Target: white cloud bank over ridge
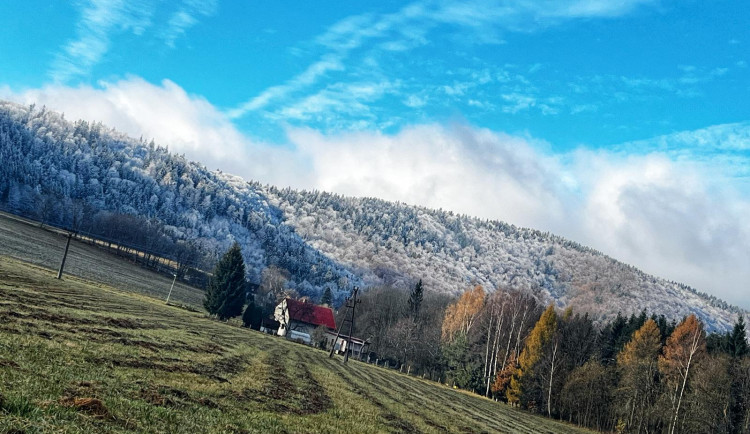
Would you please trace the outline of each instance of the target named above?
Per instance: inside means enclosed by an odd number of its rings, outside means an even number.
[[[255,142],[236,129],[227,116],[202,97],[191,95],[168,79],[156,86],[136,77],[95,87],[52,86],[20,92],[0,89],[0,97],[28,104],[34,102],[65,112],[67,119],[97,120],[137,137],[143,135],[210,167],[281,186],[325,190],[355,196],[373,196],[436,208],[442,208],[557,233],[593,247],[648,272],[691,285],[745,307],[750,307],[745,284],[750,280],[750,196],[748,191],[735,188],[734,177],[715,176],[723,161],[720,153],[710,158],[704,147],[675,149],[664,143],[711,143],[711,130],[719,141],[732,136],[732,149],[747,149],[750,126],[742,123],[662,137],[611,151],[578,150],[564,155],[550,153],[543,141],[466,126],[429,124],[407,127],[392,136],[370,131],[326,135],[311,129],[288,129],[288,147]],[[746,154],[733,154],[732,166],[749,164]]]

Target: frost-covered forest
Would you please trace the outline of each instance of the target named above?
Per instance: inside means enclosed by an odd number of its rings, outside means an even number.
[[[711,329],[729,330],[739,309],[684,285],[651,276],[593,250],[551,234],[492,221],[369,198],[351,198],[323,192],[280,189],[209,170],[150,141],[130,138],[101,124],[66,120],[62,115],[42,108],[0,101],[0,207],[56,225],[129,242],[199,268],[208,269],[235,240],[241,244],[249,280],[258,284],[265,268],[272,265],[288,272],[290,290],[316,298],[329,286],[339,302],[355,284],[366,288],[386,285],[409,289],[420,278],[428,291],[456,294],[477,283],[489,289],[501,287],[534,291],[540,298],[554,300],[558,307],[573,305],[600,318],[612,319],[619,310],[626,315],[644,309],[678,319],[693,313]]]

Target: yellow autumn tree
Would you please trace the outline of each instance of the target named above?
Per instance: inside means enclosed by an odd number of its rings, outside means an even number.
[[[523,349],[518,359],[518,366],[515,373],[511,378],[509,387],[507,388],[506,395],[508,402],[514,404],[522,403],[522,399],[526,390],[531,383],[535,374],[534,369],[541,359],[547,346],[552,340],[557,330],[557,315],[553,305],[550,305],[542,314],[527,338]]]
[[[659,367],[672,393],[671,399],[672,407],[672,412],[670,424],[670,433],[674,434],[676,430],[683,397],[695,365],[706,352],[705,333],[702,325],[695,315],[691,314],[682,321],[675,329],[667,341],[659,361]]]
[[[617,356],[617,365],[620,375],[620,380],[618,390],[619,415],[626,428],[640,427],[639,431],[643,429],[650,430],[653,423],[649,413],[657,396],[657,383],[655,378],[658,371],[658,360],[661,347],[661,334],[655,320],[649,319],[633,335],[631,339]]]
[[[485,298],[485,293],[481,285],[474,286],[474,288],[463,293],[461,297],[454,303],[448,306],[446,310],[442,327],[442,336],[445,341],[452,341],[457,333],[468,334],[475,322],[484,304]]]

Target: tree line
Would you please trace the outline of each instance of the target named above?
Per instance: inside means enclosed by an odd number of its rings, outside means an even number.
[[[500,289],[488,294],[481,286],[472,287],[455,300],[428,293],[414,301],[415,294],[424,292],[419,283],[410,294],[387,288],[378,288],[363,294],[357,334],[371,341],[372,356],[393,367],[408,366],[411,372],[543,415],[598,430],[620,432],[692,432],[737,433],[750,432],[750,360],[744,319],[740,315],[730,333],[707,333],[702,320],[691,314],[678,321],[644,311],[627,317],[619,314],[611,321],[597,324],[588,314],[575,313],[573,308],[559,309],[553,305],[546,306],[527,291]]]
[[[390,366],[550,417],[602,431],[637,433],[739,433],[750,432],[750,353],[743,316],[739,316],[730,333],[707,333],[702,321],[692,313],[678,322],[645,310],[627,317],[618,313],[614,320],[598,324],[587,314],[574,313],[573,308],[559,309],[554,305],[546,305],[527,291],[501,288],[489,294],[478,284],[455,299],[427,291],[420,279],[409,292],[387,287],[370,289],[361,296],[355,336],[366,339],[371,346],[367,361]],[[243,314],[244,325],[256,328],[271,317],[275,304],[286,297],[301,298],[295,291],[288,288],[283,270],[266,268],[261,286],[249,288],[240,246],[236,243],[217,263],[203,303],[210,314],[224,320]],[[327,304],[333,302],[329,290],[317,301]]]

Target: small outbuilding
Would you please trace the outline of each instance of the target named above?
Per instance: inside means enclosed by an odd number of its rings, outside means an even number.
[[[336,339],[336,331],[328,331],[326,334],[326,348],[331,348],[331,345],[334,345],[334,350],[337,354],[341,354],[347,352],[347,344],[349,337],[342,334]],[[350,356],[357,358],[361,358],[362,354],[366,352],[366,346],[369,345],[369,341],[364,340],[360,338],[351,337],[351,345],[348,349]]]

